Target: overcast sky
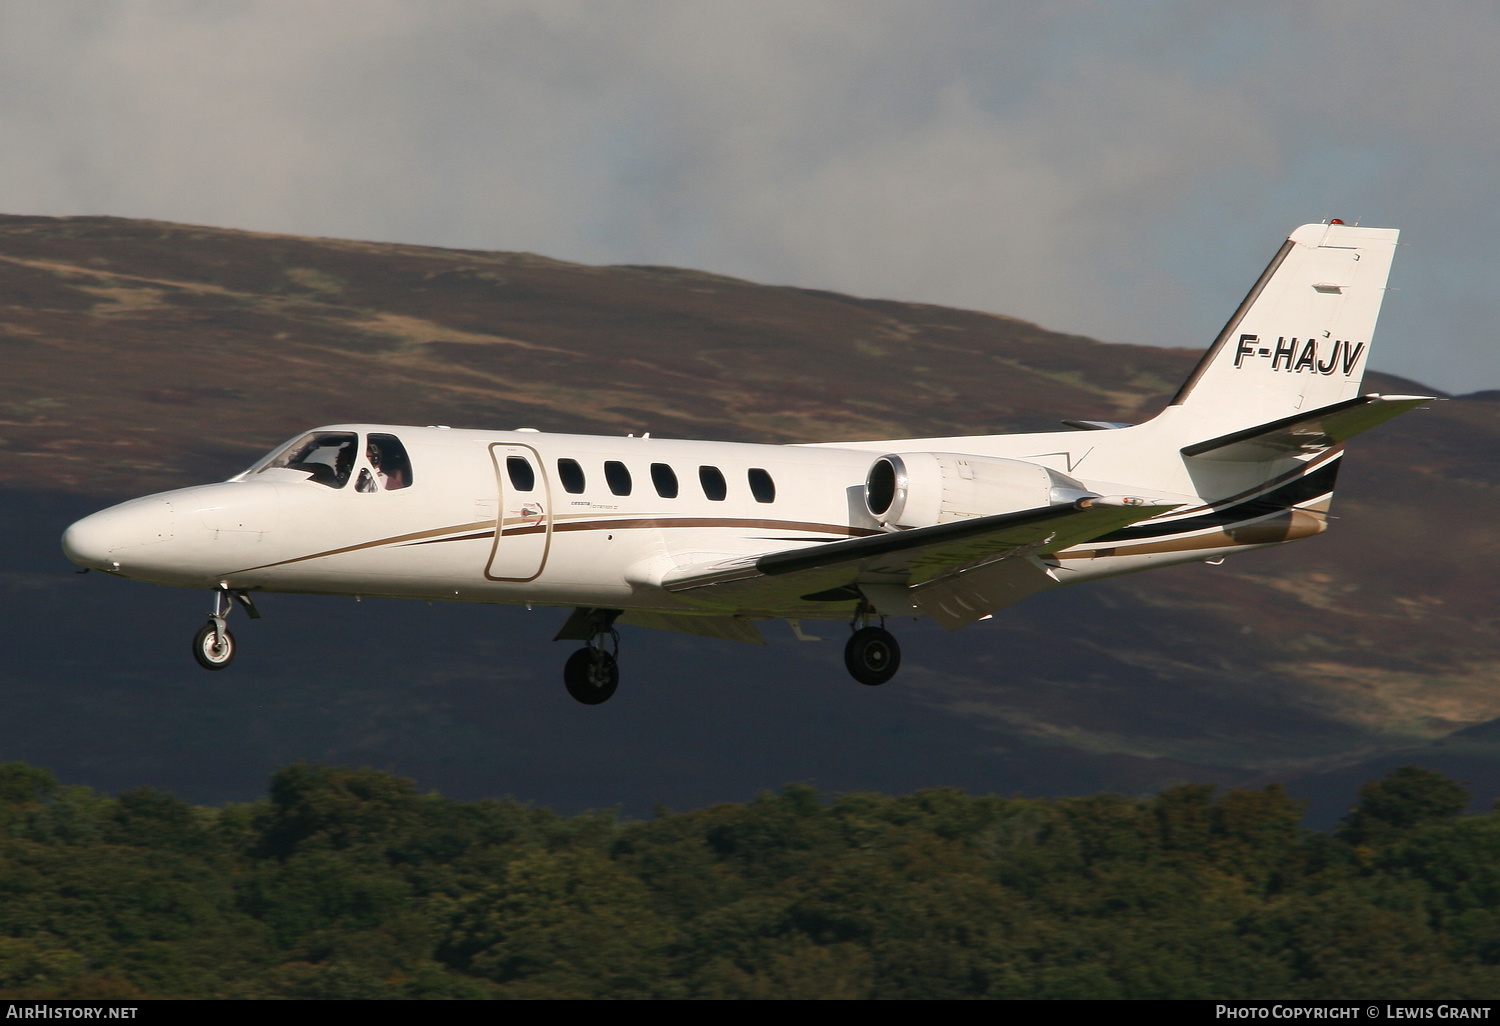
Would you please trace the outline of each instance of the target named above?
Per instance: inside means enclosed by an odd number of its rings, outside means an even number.
[[[295,233],[541,253],[570,261],[684,265],[752,279],[995,311],[1107,340],[1202,347],[1211,339],[1290,228],[1329,217],[1404,229],[1372,364],[1456,392],[1500,387],[1500,289],[1500,4],[1396,2],[964,2],[960,0],[661,0],[0,0],[0,212],[121,215]]]

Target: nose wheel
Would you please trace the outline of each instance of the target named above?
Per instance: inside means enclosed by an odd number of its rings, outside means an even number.
[[[230,591],[226,588],[220,588],[213,591],[214,603],[207,624],[198,631],[193,640],[193,655],[200,666],[211,671],[220,670],[228,666],[234,657],[236,649],[233,636],[226,627],[226,620],[236,601],[243,605],[252,619],[260,619],[260,613],[247,593],[243,591]]]
[[[212,619],[194,635],[193,654],[200,666],[211,671],[223,669],[232,661],[235,653],[235,645],[233,634]]]
[[[845,666],[856,681],[869,686],[879,686],[890,680],[899,668],[901,659],[899,645],[895,637],[881,626],[869,626],[868,621],[871,610],[862,603],[851,624],[853,632],[845,646]]]

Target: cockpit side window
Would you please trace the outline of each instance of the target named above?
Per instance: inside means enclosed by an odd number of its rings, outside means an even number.
[[[355,464],[358,436],[352,432],[313,432],[294,441],[259,468],[257,472],[278,469],[286,469],[305,473],[311,481],[333,488],[341,488],[348,482]]]
[[[375,490],[399,490],[410,486],[413,482],[412,467],[404,446],[394,434],[372,433],[367,437],[366,457],[374,471]]]

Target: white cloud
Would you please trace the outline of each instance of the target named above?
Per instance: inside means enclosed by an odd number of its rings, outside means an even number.
[[[383,0],[0,3],[0,207],[15,212],[120,214],[294,232],[545,252],[568,260],[677,263],[765,280],[991,309],[1114,340],[1200,344],[1213,333],[1285,232],[1301,221],[1340,215],[1407,229],[1375,364],[1457,390],[1500,385],[1500,353],[1489,341],[1498,305],[1487,283],[1500,249],[1500,213],[1491,202],[1500,140],[1494,103],[1500,76],[1490,52],[1500,14],[1486,5],[1417,6],[1386,0],[1209,7],[1179,1],[1127,6],[1094,0],[1019,8],[978,2],[758,2]]]

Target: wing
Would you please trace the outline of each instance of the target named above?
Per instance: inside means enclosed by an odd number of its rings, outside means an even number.
[[[1066,505],[971,519],[940,525],[676,568],[665,575],[660,586],[729,615],[794,617],[841,616],[848,604],[866,598],[882,613],[893,615],[931,615],[950,630],[1059,581],[1039,558],[1178,507],[1137,500],[1094,500],[1085,507]]]

